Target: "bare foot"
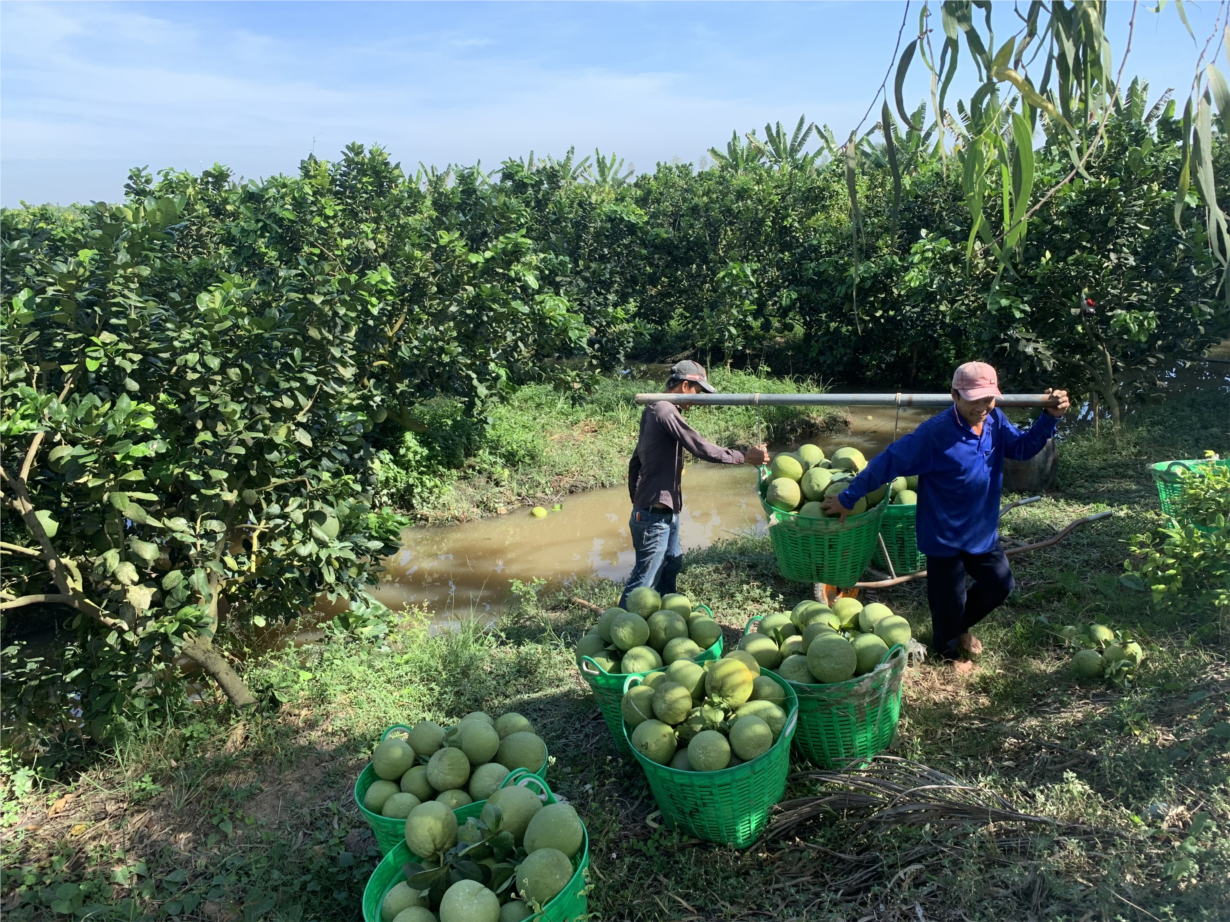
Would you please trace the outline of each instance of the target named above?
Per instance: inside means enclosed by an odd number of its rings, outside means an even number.
[[[971,633],[966,632],[959,637],[958,644],[961,651],[971,657],[977,656],[981,654],[983,650],[981,642]]]
[[[974,664],[966,660],[956,660],[952,662],[953,670],[960,675],[969,675],[973,673],[975,669]]]

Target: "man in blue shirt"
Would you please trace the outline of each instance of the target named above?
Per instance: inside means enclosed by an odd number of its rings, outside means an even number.
[[[918,549],[927,555],[928,599],[933,621],[933,646],[941,658],[956,662],[961,655],[976,656],[983,648],[969,630],[1006,599],[1015,584],[997,532],[1004,457],[1025,461],[1042,450],[1070,404],[1065,390],[1047,390],[1057,400],[1023,433],[994,404],[1000,394],[995,369],[985,363],[969,362],[957,368],[952,385],[953,407],[936,415],[877,455],[840,495],[824,500],[824,511],[845,517],[861,497],[899,476],[918,475],[916,529]],[[958,671],[969,672],[971,664],[957,662]],[[974,580],[967,593],[966,576]]]

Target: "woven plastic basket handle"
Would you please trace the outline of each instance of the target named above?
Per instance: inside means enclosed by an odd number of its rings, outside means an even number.
[[[579,668],[583,673],[587,673],[593,675],[607,675],[606,671],[589,656],[582,656]]]
[[[779,738],[788,737],[792,734],[796,726],[798,717],[798,707],[796,706],[789,716],[787,723],[779,737]]]
[[[623,694],[627,694],[631,687],[641,684],[643,681],[643,677],[636,674],[630,674],[623,684]]]
[[[411,731],[410,727],[403,725],[393,725],[385,730],[381,737],[382,742],[389,737],[390,734],[397,730],[404,731],[408,737]]]
[[[763,619],[763,615],[751,617],[746,624],[743,632],[745,636],[753,633],[753,629],[755,624]]]
[[[549,801],[553,793],[543,780],[532,774],[528,774],[517,780],[516,785],[530,789],[534,787],[538,787],[537,796],[544,802]]]
[[[713,614],[712,610],[704,603],[698,603],[693,609],[694,612],[700,610],[704,612],[708,617],[712,618]]]
[[[517,784],[524,778],[533,775],[529,770],[522,767],[519,767],[514,769],[506,776],[499,786],[502,788]]]

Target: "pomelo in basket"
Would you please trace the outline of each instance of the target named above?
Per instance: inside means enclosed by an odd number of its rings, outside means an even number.
[[[791,512],[799,505],[802,498],[802,494],[798,483],[791,479],[783,477],[773,480],[769,485],[766,491],[766,501],[773,509],[784,512]]]
[[[755,628],[757,632],[771,636],[775,636],[775,632],[780,631],[783,638],[799,633],[793,622],[790,613],[781,612],[768,615],[755,624]]]
[[[652,648],[648,646],[636,646],[625,653],[618,667],[618,671],[623,674],[648,672],[663,665],[662,657]]]
[[[489,761],[495,756],[500,744],[500,734],[492,727],[478,720],[464,720],[458,726],[452,745],[464,752],[471,765],[478,765]]]
[[[832,481],[832,474],[830,470],[818,467],[813,467],[806,472],[800,481],[800,486],[803,497],[809,501],[817,501],[823,498]]]
[[[503,905],[500,911],[499,922],[524,922],[529,919],[535,914],[528,904],[521,900],[512,900]]]
[[[441,899],[438,915],[440,922],[499,922],[500,906],[499,899],[495,893],[474,880],[462,880],[451,885]]]
[[[911,635],[911,630],[909,622],[900,616],[891,615],[878,621],[875,627],[875,634],[890,647],[896,644],[903,646],[908,646]]]
[[[523,841],[525,849],[531,853],[542,848],[553,848],[561,852],[571,859],[580,851],[584,841],[584,828],[575,808],[565,803],[553,803],[545,806],[533,816],[526,830]]]
[[[824,518],[826,515],[820,502],[814,501],[810,501],[804,503],[798,510],[798,515],[812,518]]]
[[[643,618],[647,618],[662,607],[662,600],[660,594],[651,587],[643,586],[635,589],[630,593],[627,599],[627,610],[637,613]]]
[[[444,745],[445,729],[433,721],[422,721],[414,726],[407,736],[407,741],[418,757],[429,757]]]
[[[689,624],[689,638],[702,650],[708,649],[722,637],[722,628],[713,618],[704,617],[692,619]]]
[[[403,910],[413,907],[424,906],[424,902],[416,891],[412,890],[406,881],[402,880],[396,884],[385,895],[381,904],[381,916],[382,922],[390,922]]]
[[[764,674],[753,679],[753,690],[748,703],[755,701],[768,701],[783,705],[785,701],[785,692],[777,682]]]
[[[753,678],[761,674],[761,669],[756,658],[745,650],[736,648],[725,653],[722,659],[734,659],[743,663],[751,674]]]
[[[735,714],[736,719],[751,716],[757,717],[765,722],[769,727],[775,742],[785,726],[787,716],[785,710],[775,702],[764,700],[751,700],[738,708]]]
[[[809,470],[816,465],[825,460],[825,455],[822,449],[818,445],[807,443],[799,446],[795,453],[809,466]]]
[[[689,660],[677,660],[666,669],[667,681],[677,682],[688,690],[693,700],[699,702],[705,695],[705,676],[703,668],[698,664]]]
[[[679,637],[668,641],[663,649],[661,659],[662,663],[669,665],[680,659],[692,659],[699,655],[702,651],[701,647],[689,637]]]
[[[469,760],[462,750],[450,747],[446,747],[433,754],[427,765],[427,779],[437,792],[462,788],[468,780],[471,766]]]
[[[489,827],[494,820],[495,813],[492,807],[498,807],[502,816],[500,830],[509,832],[518,843],[520,843],[531,820],[543,807],[542,800],[528,787],[516,784],[498,789],[487,799],[479,819]]]
[[[630,737],[633,748],[652,761],[662,765],[667,765],[675,753],[677,746],[674,730],[668,725],[658,720],[646,720],[635,728]]]
[[[599,619],[594,629],[605,642],[611,642],[611,626],[616,618],[627,610],[616,607],[612,607],[604,610]]]
[[[880,503],[884,498],[888,491],[888,486],[886,483],[875,490],[869,492],[865,497],[868,507],[874,507]]]
[[[662,597],[661,602],[661,610],[666,610],[673,611],[687,619],[693,610],[693,604],[688,596],[678,593],[670,593]]]
[[[418,765],[407,771],[400,780],[400,788],[402,792],[413,794],[421,801],[429,800],[434,798],[436,791],[431,785],[427,777],[427,769],[425,765]]]
[[[533,851],[517,866],[516,879],[518,892],[530,903],[544,906],[564,889],[573,876],[573,869],[569,857],[556,849],[547,847]]]
[[[704,730],[692,738],[687,747],[688,759],[693,771],[704,772],[717,771],[726,768],[730,763],[731,748],[727,737],[715,730]]]
[[[851,471],[856,473],[862,471],[866,466],[867,462],[862,452],[855,448],[845,447],[837,450],[830,459],[834,468]]]
[[[507,712],[495,720],[494,728],[501,739],[515,732],[533,732],[533,724],[521,714],[514,712]]]
[[[815,639],[809,648],[807,656],[808,669],[820,683],[833,683],[847,680],[853,676],[857,665],[857,655],[852,645],[839,635],[825,635]]]
[[[907,479],[902,476],[898,476],[891,481],[890,486],[890,491],[892,498],[902,491],[908,489],[907,484]]]
[[[862,602],[850,597],[842,597],[835,600],[832,604],[832,611],[839,618],[841,629],[857,629],[858,623],[858,617],[863,608]]]
[[[887,605],[877,602],[868,603],[859,613],[858,618],[859,630],[865,633],[873,632],[876,624],[882,619],[893,615],[892,611]]]
[[[385,780],[396,781],[414,764],[416,755],[412,747],[404,738],[390,736],[381,742],[374,751],[372,761],[373,768],[378,777]]]
[[[412,853],[421,858],[435,860],[440,854],[453,846],[457,842],[458,824],[455,815],[447,806],[436,801],[429,801],[422,804],[412,810],[406,820],[405,833],[406,842]]]
[[[837,634],[840,626],[839,622],[835,624],[828,621],[815,621],[805,629],[802,639],[802,653],[805,655],[815,638],[824,634]]]
[[[390,781],[381,779],[372,783],[365,793],[363,804],[365,808],[374,813],[381,813],[384,803],[395,794],[400,792],[399,784]]]
[[[781,660],[790,655],[801,654],[805,654],[802,635],[796,634],[785,638],[781,643]]]
[[[521,731],[511,734],[500,742],[495,760],[511,770],[522,767],[531,772],[539,772],[547,758],[547,748],[542,739],[533,733]]]
[[[425,905],[407,907],[394,917],[393,922],[439,922],[435,914],[430,911]]]
[[[578,661],[582,657],[587,656],[592,657],[601,653],[606,649],[607,643],[597,631],[591,631],[582,637],[577,645],[576,654]]]
[[[652,704],[656,689],[644,684],[635,685],[626,692],[621,699],[621,713],[625,721],[630,728],[634,728],[646,720],[655,719]]]
[[[803,600],[794,606],[790,616],[791,620],[801,632],[815,617],[824,612],[830,611],[827,605],[813,600]]]
[[[652,705],[654,716],[662,722],[673,726],[681,723],[685,720],[693,706],[692,693],[681,684],[669,681],[663,683],[655,690]]]
[[[766,752],[773,745],[773,734],[767,722],[760,717],[752,714],[737,718],[731,726],[729,736],[731,748],[738,757],[745,761],[751,761]]]
[[[397,819],[405,819],[413,809],[421,803],[420,799],[413,794],[398,792],[389,797],[382,806],[380,812],[382,816]]]
[[[815,680],[810,671],[807,657],[803,655],[793,655],[784,660],[782,664],[778,667],[777,672],[783,679],[801,684],[813,684]]]
[[[883,639],[873,633],[866,633],[854,638],[851,642],[856,654],[857,662],[855,674],[860,675],[867,673],[875,669],[888,651],[889,647]]]
[[[463,717],[461,722],[469,720],[475,720],[480,721],[490,727],[494,728],[494,719],[484,711],[475,711],[467,714]]]
[[[685,748],[679,748],[669,764],[671,768],[682,771],[693,771],[688,756],[688,750]]]
[[[706,677],[706,691],[709,697],[721,703],[722,707],[733,708],[749,700],[753,686],[754,676],[738,658],[723,658],[716,663]]]
[[[439,793],[435,800],[446,805],[452,810],[456,810],[473,802],[473,799],[466,791],[458,789],[444,791]]]
[[[489,762],[475,768],[470,778],[469,793],[473,801],[480,801],[488,799],[500,786],[510,772],[508,768],[497,762]]]
[[[610,628],[611,642],[620,650],[627,651],[634,647],[646,645],[650,636],[650,629],[646,619],[634,612],[624,612],[615,617]]]
[[[688,624],[685,617],[672,610],[663,609],[652,614],[646,622],[649,629],[648,645],[661,651],[671,639],[689,636]]]
[[[770,475],[775,479],[788,479],[797,483],[804,474],[805,464],[800,458],[791,453],[785,452],[774,456],[769,465]]]
[[[898,505],[917,505],[917,494],[912,490],[904,490],[895,495],[891,504]]]
[[[754,633],[743,636],[739,642],[738,649],[745,651],[752,655],[761,669],[772,669],[781,663],[781,654],[777,642],[771,637],[764,634]]]

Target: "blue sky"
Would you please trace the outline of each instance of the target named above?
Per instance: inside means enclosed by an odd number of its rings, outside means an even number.
[[[780,120],[792,127],[801,113],[843,135],[858,123],[885,74],[905,7],[904,2],[712,3],[33,3],[8,1],[0,5],[0,205],[116,199],[131,165],[198,170],[221,161],[246,178],[294,171],[308,151],[330,160],[350,141],[382,144],[404,165],[482,162],[492,168],[508,156],[615,150],[641,172],[664,160],[700,162],[709,146],[723,147],[730,135]],[[1158,17],[1141,2],[1129,71],[1149,78],[1155,95],[1169,85],[1187,91],[1198,52],[1170,6]],[[1216,3],[1186,6],[1201,45],[1212,25]],[[1131,3],[1112,3],[1112,39],[1121,50]],[[927,89],[918,64],[908,99],[921,100]],[[912,4],[907,34],[916,34],[918,2]]]

